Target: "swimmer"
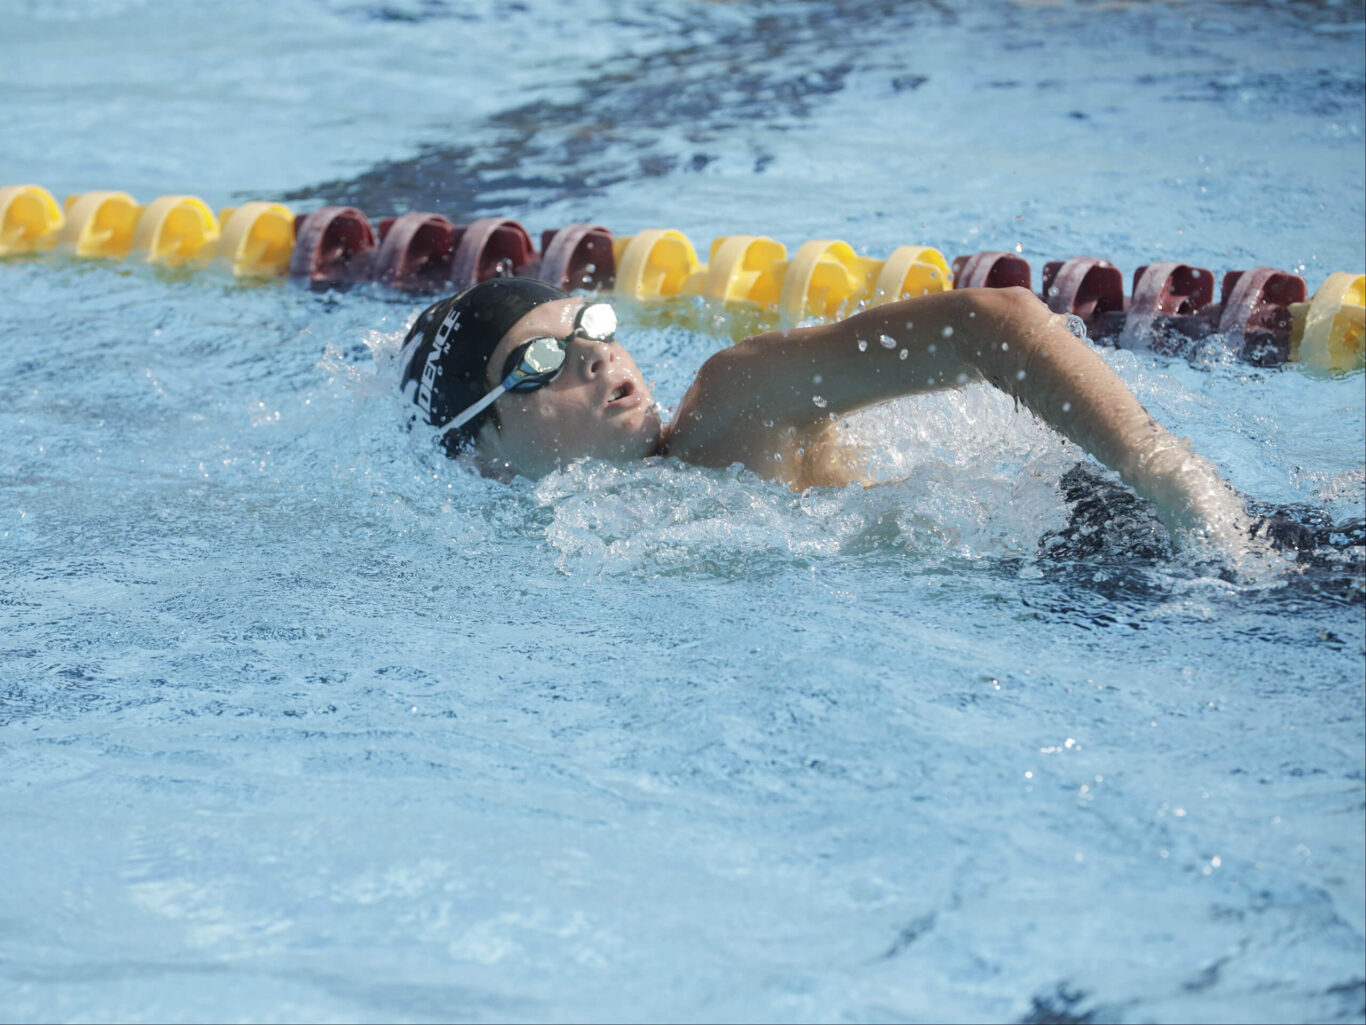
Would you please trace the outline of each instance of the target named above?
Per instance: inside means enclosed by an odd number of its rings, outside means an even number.
[[[1172,531],[1199,532],[1214,540],[1245,540],[1252,525],[1239,497],[1208,461],[1158,423],[1104,360],[1027,289],[959,289],[882,305],[834,323],[776,331],[745,339],[705,360],[669,424],[663,423],[639,369],[617,334],[612,306],[529,279],[494,279],[432,305],[419,316],[404,343],[402,387],[452,456],[471,451],[485,474],[539,476],[580,457],[597,457],[621,462],[664,455],[709,468],[738,465],[799,491],[817,485],[842,486],[861,479],[856,460],[838,441],[835,418],[893,398],[987,381],[1120,475],[1133,490],[1150,500]]]

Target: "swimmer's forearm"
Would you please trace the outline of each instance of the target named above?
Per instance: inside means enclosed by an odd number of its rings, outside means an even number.
[[[1156,421],[1101,356],[1066,329],[1065,322],[1032,297],[1004,294],[981,296],[966,327],[958,332],[960,357],[987,380],[1018,399],[1045,422],[1119,474],[1136,491],[1153,501],[1169,527],[1204,528],[1220,533],[1239,532],[1246,518],[1239,498],[1209,462],[1194,452],[1188,441],[1174,435]]]
[[[869,355],[873,381],[862,397],[913,394],[984,379],[1021,402],[1054,429],[1117,472],[1136,491],[1153,501],[1169,526],[1239,531],[1246,518],[1240,500],[1211,464],[1156,421],[1101,356],[1067,329],[1065,321],[1024,289],[968,289],[874,308],[826,329],[834,349],[854,348]],[[831,388],[832,397],[844,397]]]

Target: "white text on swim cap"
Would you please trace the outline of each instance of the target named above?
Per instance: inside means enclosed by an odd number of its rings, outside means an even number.
[[[434,337],[432,349],[424,365],[417,400],[420,407],[430,418],[431,408],[432,388],[437,375],[439,361],[445,355],[451,333],[458,327],[461,313],[460,309],[453,309],[444,318]]]

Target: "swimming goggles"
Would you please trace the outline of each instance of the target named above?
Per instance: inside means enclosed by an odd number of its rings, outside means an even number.
[[[483,412],[505,392],[528,392],[549,385],[564,368],[569,343],[576,338],[607,343],[614,341],[617,322],[615,311],[608,303],[587,303],[578,310],[571,333],[561,338],[545,336],[533,338],[519,346],[509,354],[502,371],[502,381],[478,401],[461,412],[441,429],[442,436],[463,426]]]

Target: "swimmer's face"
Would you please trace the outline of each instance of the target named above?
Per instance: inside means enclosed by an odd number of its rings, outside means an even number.
[[[568,345],[564,367],[551,383],[534,391],[505,393],[494,402],[498,423],[487,421],[478,434],[478,453],[487,463],[536,477],[576,458],[588,456],[631,462],[656,452],[661,426],[651,395],[634,360],[619,342],[598,342],[576,337]],[[573,330],[575,314],[587,301],[577,296],[541,304],[526,314],[501,338],[487,365],[485,385],[489,390],[497,386],[510,352],[534,337],[564,337]]]

